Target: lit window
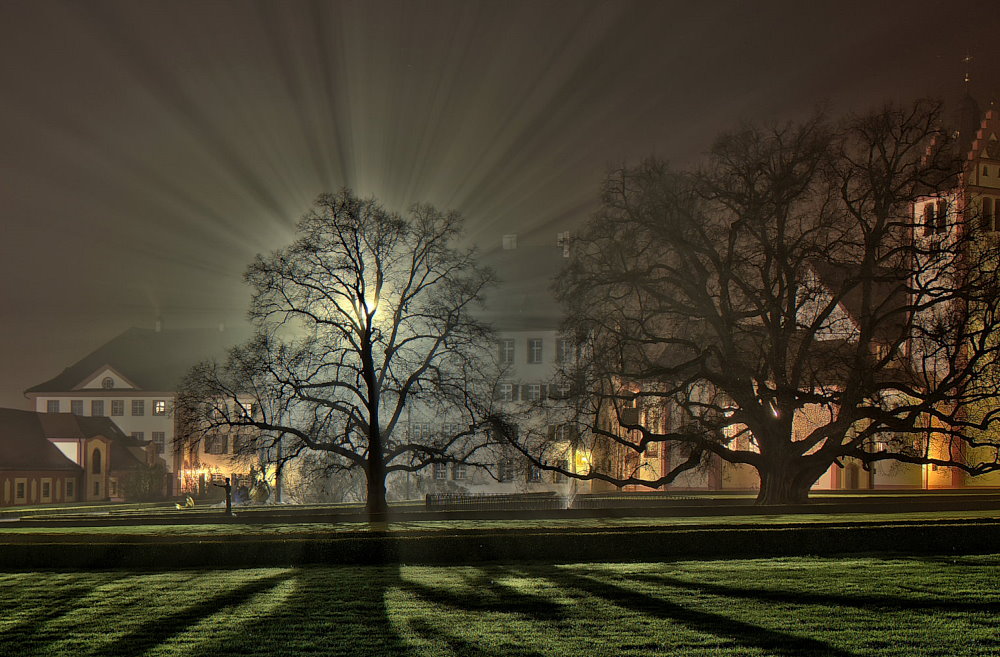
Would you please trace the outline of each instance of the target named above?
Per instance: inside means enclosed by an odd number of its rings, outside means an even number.
[[[81,416],[83,415],[83,400],[71,400],[71,414]]]
[[[131,416],[144,416],[145,412],[144,400],[132,400],[131,407]]]
[[[105,408],[103,400],[91,400],[91,415],[97,417],[101,417],[105,415]]]
[[[46,408],[48,413],[60,413],[60,400],[48,400]]]
[[[112,400],[111,405],[111,415],[114,417],[119,417],[124,415],[124,400]]]
[[[153,400],[153,416],[162,416],[166,415],[166,400]]]
[[[528,339],[528,363],[537,364],[542,362],[542,339]]]

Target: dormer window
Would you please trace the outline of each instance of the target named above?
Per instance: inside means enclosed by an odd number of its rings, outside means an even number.
[[[112,377],[103,377],[101,384],[102,389],[114,389],[114,381]]]

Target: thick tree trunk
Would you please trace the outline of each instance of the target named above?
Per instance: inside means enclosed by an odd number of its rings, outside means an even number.
[[[386,496],[386,472],[380,436],[376,437],[370,438],[368,461],[366,469],[367,487],[366,508],[369,516],[369,520],[377,522],[384,521],[388,511]]]
[[[824,470],[817,471],[816,466],[784,462],[766,465],[758,468],[758,472],[760,479],[760,488],[756,501],[757,505],[776,504],[801,504],[808,503],[809,490]]]

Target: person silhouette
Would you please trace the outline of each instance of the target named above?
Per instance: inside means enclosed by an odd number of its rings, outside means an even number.
[[[224,488],[225,492],[226,508],[226,516],[233,516],[232,507],[232,486],[230,482],[230,478],[224,478],[224,484],[213,483],[214,486]]]

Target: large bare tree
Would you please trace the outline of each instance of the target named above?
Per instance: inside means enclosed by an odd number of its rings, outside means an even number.
[[[617,484],[663,485],[713,460],[752,467],[760,477],[759,503],[799,503],[826,469],[851,457],[866,467],[887,460],[948,466],[976,474],[998,469],[996,442],[983,432],[997,420],[996,411],[970,415],[969,407],[995,407],[1000,389],[991,373],[997,350],[998,296],[996,259],[974,257],[977,231],[956,219],[958,200],[947,193],[958,183],[960,165],[940,126],[939,107],[920,101],[909,107],[891,107],[833,125],[821,118],[774,128],[746,127],[718,139],[704,169],[677,173],[656,160],[611,172],[603,189],[603,206],[575,242],[572,261],[558,280],[557,292],[568,312],[567,331],[584,341],[583,357],[565,375],[576,382],[578,395],[561,403],[579,424],[573,434],[595,455],[589,468],[569,475]],[[543,467],[554,446],[548,437],[508,427],[505,434]],[[673,455],[668,470],[652,473],[627,465],[664,448]],[[625,467],[608,463],[611,455],[624,455]]]
[[[249,313],[257,331],[254,339],[232,351],[226,363],[204,362],[191,371],[180,404],[194,436],[230,432],[245,455],[280,446],[283,461],[309,449],[329,453],[328,464],[364,471],[367,482],[367,508],[374,517],[386,514],[386,476],[393,471],[416,471],[430,464],[473,460],[482,447],[480,425],[492,397],[491,358],[494,349],[490,331],[472,313],[494,276],[476,264],[475,251],[458,246],[462,221],[457,213],[443,213],[427,205],[415,205],[406,218],[385,209],[374,199],[361,199],[346,189],[337,194],[323,194],[298,224],[295,243],[255,260],[244,276],[254,290]],[[406,431],[407,409],[440,419],[446,429],[429,436],[409,436]]]

